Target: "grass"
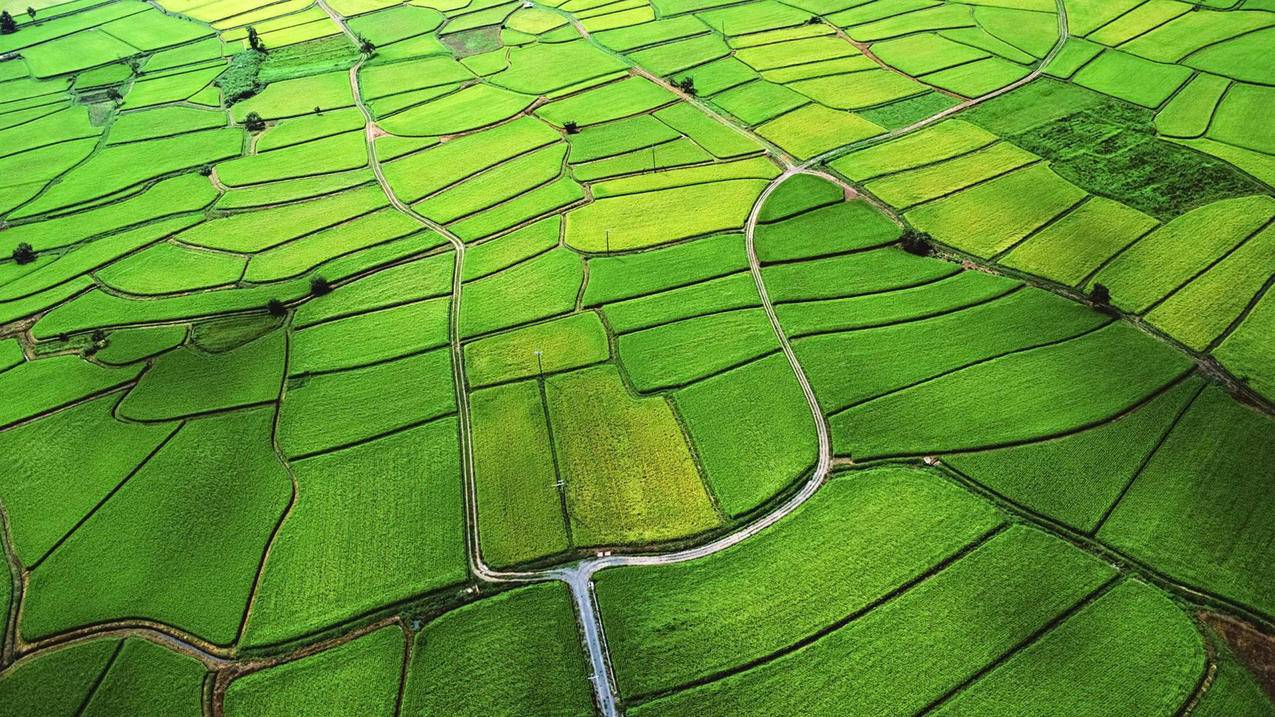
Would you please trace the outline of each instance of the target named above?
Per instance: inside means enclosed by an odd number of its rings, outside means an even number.
[[[940,378],[892,393],[834,416],[830,423],[837,451],[861,459],[889,455],[918,455],[939,451],[960,451],[1055,435],[1114,416],[1145,399],[1187,370],[1190,362],[1127,325],[1116,323],[1090,334],[1054,345],[1021,352],[946,374]]]
[[[0,699],[15,717],[37,717],[48,714],[51,709],[63,714],[75,713],[90,695],[94,681],[108,665],[119,645],[119,640],[98,640],[65,647],[35,658],[13,668],[0,677]]]
[[[956,157],[996,143],[996,136],[962,120],[954,119],[945,121],[893,140],[848,154],[829,163],[833,169],[855,181],[864,181],[901,171],[923,167],[932,163]]]
[[[357,169],[368,165],[368,158],[365,140],[361,131],[354,131],[219,163],[216,167],[218,177],[224,184],[233,187]]]
[[[605,365],[547,378],[545,392],[561,478],[564,483],[573,541],[581,546],[657,542],[688,536],[715,527],[719,521],[672,409],[662,397],[636,398],[629,395],[615,366]]]
[[[1205,663],[1203,644],[1194,624],[1171,599],[1149,585],[1129,579],[1116,587],[965,689],[933,713],[937,715],[1083,714],[1109,710],[1119,714],[1169,715],[1190,699]]]
[[[237,282],[244,273],[247,261],[246,257],[189,249],[173,243],[160,242],[113,263],[97,273],[98,281],[118,291],[136,295],[153,295],[224,286]]]
[[[587,92],[558,100],[545,105],[535,111],[536,116],[559,127],[572,120],[582,127],[640,114],[673,102],[676,98],[671,92],[656,84],[640,77],[629,77],[618,82],[607,84]]]
[[[765,312],[757,307],[709,314],[622,335],[617,340],[617,353],[634,388],[641,392],[651,392],[667,388],[686,385],[778,350],[779,346]]]
[[[1269,397],[1275,396],[1275,372],[1271,372],[1269,333],[1275,321],[1275,293],[1268,291],[1255,300],[1255,305],[1239,325],[1214,351],[1215,357],[1234,374],[1260,394]]]
[[[786,358],[779,353],[709,378],[677,392],[673,398],[692,441],[712,493],[725,514],[735,518],[749,513],[797,479],[814,465],[817,455],[816,435],[810,412]]]
[[[212,128],[226,125],[227,119],[223,112],[177,106],[172,106],[124,114],[112,125],[109,139],[110,143],[130,142],[168,136]]]
[[[452,383],[450,352],[445,347],[435,350],[394,361],[346,371],[290,380],[280,409],[279,424],[279,442],[283,453],[294,458],[354,444],[389,432],[455,412],[455,397]],[[386,385],[398,386],[402,389],[390,398],[383,393]]]
[[[107,368],[94,365],[75,355],[65,355],[45,358],[38,361],[29,361],[0,374],[0,390],[10,397],[0,408],[0,426],[8,426],[14,423],[72,403],[81,399],[131,382],[141,371],[137,368]],[[41,386],[39,393],[21,389],[31,386]]]
[[[511,118],[532,104],[534,97],[479,83],[444,97],[381,119],[380,123],[382,127],[393,134],[405,136],[432,136],[458,133],[483,127]]]
[[[976,674],[978,670],[1061,615],[1111,578],[1115,570],[1059,539],[1020,525],[999,535],[940,572],[874,610],[826,634],[807,647],[718,680],[640,706],[633,715],[774,713],[791,704],[805,704],[812,715],[843,714],[846,709],[858,715],[913,714]],[[854,603],[842,615],[854,615]]]
[[[649,115],[639,115],[634,117],[583,129],[580,133],[567,136],[570,147],[569,159],[573,165],[629,152],[676,139],[680,133]]]
[[[1146,234],[1158,224],[1154,219],[1136,210],[1104,197],[1092,197],[1014,247],[998,261],[1004,265],[1073,286],[1077,285],[1111,258]]]
[[[760,157],[716,163],[693,167],[664,169],[635,176],[617,178],[594,183],[589,187],[593,196],[600,199],[625,194],[634,194],[696,184],[752,178],[769,180],[778,176],[779,170],[771,160]],[[652,159],[651,164],[659,164],[658,151],[662,147],[652,147],[650,155]]]
[[[1063,178],[1095,194],[1108,197],[1163,221],[1171,219],[1189,210],[1221,199],[1263,192],[1253,181],[1225,163],[1155,138],[1152,113],[1108,100],[1099,102],[1084,110],[1065,114],[1056,121],[1042,124],[1008,138],[1016,144],[1050,161],[1050,167]],[[1061,107],[1062,96],[1045,106]],[[1023,102],[1033,99],[1030,95],[1024,95]]]
[[[618,333],[626,333],[697,316],[760,305],[760,301],[751,273],[742,272],[606,305],[603,310],[609,326]]]
[[[492,275],[465,284],[462,294],[460,332],[463,337],[472,337],[569,312],[574,308],[583,276],[583,267],[580,258],[568,250],[558,248]]]
[[[506,717],[541,711],[565,717],[583,717],[594,713],[586,659],[576,629],[570,600],[566,587],[556,582],[522,587],[466,606],[433,620],[417,635],[403,694],[403,715],[411,717],[440,714],[477,714]]]
[[[1175,137],[1191,138],[1204,136],[1218,103],[1230,84],[1225,78],[1204,74],[1200,74],[1193,78],[1155,117],[1155,129],[1162,134]]]
[[[454,257],[449,252],[411,261],[383,269],[371,275],[333,289],[332,293],[314,298],[297,308],[293,316],[293,326],[298,329],[337,318],[390,307],[401,303],[442,296],[450,292]]]
[[[1228,649],[1217,648],[1217,670],[1210,685],[1195,708],[1194,713],[1203,717],[1223,717],[1227,715],[1244,714],[1256,717],[1269,717],[1275,714],[1275,706],[1249,671]]]
[[[988,180],[1038,160],[1035,156],[1008,142],[999,142],[974,152],[923,167],[895,174],[866,183],[865,188],[878,198],[895,207],[906,208],[951,194],[983,181]]]
[[[771,265],[763,268],[762,273],[772,302],[781,303],[856,296],[926,283],[957,273],[960,268],[911,255],[893,247],[885,247],[880,249],[805,261]]]
[[[822,207],[842,202],[845,198],[845,192],[841,187],[821,177],[807,174],[798,174],[787,179],[776,187],[768,197],[759,214],[758,221],[763,224],[783,220]]]
[[[196,717],[202,713],[203,683],[206,673],[204,666],[193,659],[142,639],[127,639],[122,646],[84,707],[83,714],[92,717],[108,717],[121,714],[140,714],[149,711],[169,715],[182,715]]]
[[[388,717],[394,714],[404,653],[402,632],[397,626],[389,626],[323,652],[245,675],[231,682],[225,693],[224,708],[227,716],[266,715],[281,717],[299,710],[315,715],[358,714],[373,717]]]
[[[610,351],[606,331],[596,312],[584,312],[495,335],[466,345],[465,356],[467,378],[472,388],[536,376],[543,372],[554,373],[608,360]]]
[[[11,216],[31,216],[66,208],[76,204],[99,198],[166,174],[211,163],[240,154],[243,134],[240,130],[227,128],[192,133],[170,137],[108,147],[99,151],[65,176],[37,199],[14,212]]]
[[[441,223],[446,223],[514,198],[556,178],[561,173],[567,148],[563,143],[555,143],[515,158],[452,186],[418,203],[414,208],[429,219]]]
[[[1085,195],[1084,191],[1065,181],[1043,164],[1033,164],[957,193],[908,211],[905,216],[918,229],[931,234],[935,240],[980,257],[990,257],[1002,251],[1076,205]]]
[[[289,373],[293,375],[339,370],[397,358],[447,345],[449,299],[445,297],[413,302],[328,321],[293,333],[289,348]],[[386,341],[387,337],[393,337],[395,341]]]
[[[437,146],[387,163],[383,168],[386,178],[402,201],[413,202],[453,184],[472,174],[497,165],[516,156],[559,140],[559,134],[533,118],[520,118],[482,132],[459,138]]]
[[[799,302],[779,305],[775,308],[780,323],[790,338],[839,331],[850,331],[942,314],[1003,296],[1020,286],[1017,282],[981,272],[965,271],[915,286],[892,288],[848,297]]]
[[[755,141],[742,134],[722,125],[691,105],[684,103],[679,103],[653,113],[654,116],[685,135],[713,155],[721,159],[731,158],[758,152],[762,148]]]
[[[1252,85],[1239,84],[1230,88],[1220,102],[1209,128],[1209,137],[1223,142],[1269,154],[1275,153],[1275,134],[1263,119],[1264,113],[1275,95],[1271,89]]]
[[[456,421],[440,420],[351,448],[293,463],[298,489],[295,505],[275,540],[265,564],[244,637],[244,645],[261,646],[288,640],[409,598],[462,582],[468,578],[464,532]],[[356,546],[349,544],[348,535],[359,534]]]
[[[446,240],[432,232],[420,232],[420,224],[392,208],[387,207],[265,250],[252,256],[243,275],[243,281],[258,283],[273,282],[296,277],[334,258],[345,256],[354,257],[362,250],[385,246],[396,240],[413,243],[420,250],[426,250],[442,244]]]
[[[121,402],[117,410],[122,417],[133,420],[166,420],[272,401],[277,398],[283,375],[285,359],[285,338],[283,332],[277,331],[239,348],[224,353],[208,354],[193,348],[181,348],[160,357]]]
[[[760,125],[757,129],[758,134],[770,140],[799,159],[808,159],[835,148],[851,144],[882,133],[884,129],[857,115],[833,110],[817,104],[809,104]]]
[[[523,381],[474,392],[471,396],[475,461],[475,476],[482,555],[490,565],[507,566],[563,552],[571,547],[559,489],[552,444],[539,382]]]
[[[1221,388],[1211,387],[1201,393],[1098,532],[1099,538],[1139,559],[1172,578],[1235,601],[1267,616],[1275,610],[1270,566],[1254,559],[1269,545],[1271,525],[1252,518],[1269,509],[1269,498],[1257,489],[1262,477],[1271,473],[1272,451],[1271,419],[1231,400]]]
[[[119,395],[111,395],[86,402],[22,426],[0,433],[0,447],[9,457],[17,478],[0,487],[0,497],[8,512],[10,541],[15,554],[25,564],[33,564],[48,551],[176,429],[174,424],[134,424],[115,420],[111,413]],[[69,485],[63,478],[71,472],[77,473],[77,482]]]
[[[182,325],[173,325],[148,328],[139,328],[114,331],[108,334],[107,345],[94,355],[97,361],[111,365],[123,365],[147,358],[172,348],[184,341],[189,328]]]
[[[288,479],[269,442],[273,408],[219,415],[188,424],[114,496],[30,575],[21,624],[24,635],[36,638],[84,625],[129,617],[163,622],[219,645],[234,641],[265,544],[291,493]]]
[[[697,561],[661,566],[607,570],[596,576],[596,591],[620,693],[627,698],[664,691],[773,653],[820,631],[889,594],[998,525],[1001,519],[995,509],[952,485],[907,468],[884,468],[835,477],[814,497],[776,525],[737,546]],[[787,576],[781,583],[766,578],[778,571]],[[800,561],[807,569],[793,572],[786,567]]]
[[[1047,517],[1081,532],[1092,533],[1125,488],[1136,476],[1180,415],[1204,385],[1197,379],[1188,379],[1125,417],[1084,431],[1056,439],[988,451],[957,454],[945,457],[944,461],[996,492]]]
[[[1203,274],[1175,292],[1146,315],[1149,322],[1193,349],[1204,350],[1218,338],[1240,317],[1268,283],[1271,273],[1268,269],[1275,261],[1275,227],[1267,226]]]
[[[767,180],[740,179],[685,186],[606,198],[570,211],[566,214],[564,240],[567,245],[586,252],[603,252],[616,251],[644,248],[692,237],[739,229],[743,226],[754,202],[767,184]]]
[[[1104,324],[1105,317],[1082,306],[1043,291],[1019,291],[978,305],[927,318],[871,328],[811,336],[797,340],[794,346],[807,371],[822,405],[831,410],[839,410],[973,363],[1008,352],[1074,337]],[[862,368],[851,373],[843,369],[847,362]]]
[[[587,307],[650,294],[745,270],[747,266],[742,237],[734,234],[722,234],[661,248],[610,257],[594,257],[589,260],[589,280],[581,302]]]
[[[177,239],[184,243],[216,250],[245,253],[260,252],[313,232],[356,218],[383,206],[384,196],[378,187],[363,187],[288,206],[274,210],[237,213],[204,222],[178,235]]]
[[[1162,226],[1113,260],[1094,277],[1094,281],[1102,283],[1112,290],[1112,300],[1117,306],[1136,313],[1141,313],[1237,246],[1275,215],[1275,202],[1263,195],[1216,202],[1192,211]]]

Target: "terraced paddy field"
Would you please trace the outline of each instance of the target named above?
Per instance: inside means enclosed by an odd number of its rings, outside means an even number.
[[[1262,0],[79,0],[0,1],[0,717],[815,716],[1275,717],[1275,3]]]

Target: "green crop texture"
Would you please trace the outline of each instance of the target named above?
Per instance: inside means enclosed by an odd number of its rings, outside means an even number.
[[[1275,717],[1275,121],[1275,0],[0,0],[0,717],[658,717],[1189,717]]]

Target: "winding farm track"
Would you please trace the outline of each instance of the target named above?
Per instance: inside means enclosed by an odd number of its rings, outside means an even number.
[[[656,83],[694,105],[716,121],[761,144],[785,169],[765,187],[752,205],[745,226],[745,247],[750,271],[767,318],[808,404],[817,431],[818,457],[815,468],[796,493],[769,512],[708,543],[666,553],[627,555],[600,555],[568,565],[532,571],[497,571],[483,562],[478,530],[478,513],[471,430],[459,328],[465,243],[451,232],[424,217],[402,202],[386,179],[376,154],[375,139],[382,133],[361,95],[358,75],[366,56],[348,71],[354,103],[365,117],[365,135],[370,165],[388,201],[394,208],[448,239],[456,253],[449,327],[455,390],[460,422],[468,553],[471,570],[483,580],[496,583],[523,583],[561,580],[569,586],[589,661],[596,706],[603,717],[619,717],[620,711],[602,623],[595,599],[592,578],[597,571],[612,567],[668,565],[705,557],[732,547],[776,524],[810,499],[825,482],[832,467],[832,450],[827,424],[812,387],[780,323],[766,287],[755,248],[756,225],[765,202],[784,181],[799,174],[817,175],[835,183],[851,196],[859,194],[856,188],[834,174],[810,169],[815,165],[868,144],[907,134],[1032,82],[1061,49],[1068,38],[1067,16],[1062,0],[1057,0],[1059,38],[1049,52],[1031,72],[1019,80],[993,92],[963,102],[911,124],[876,137],[837,147],[801,163],[783,150],[663,79],[636,65],[632,60],[599,44],[574,16],[556,8],[527,3],[565,17],[590,44],[625,63],[633,73]],[[322,0],[316,2],[357,46],[362,43],[343,17]],[[894,221],[900,221],[895,213],[885,208]]]

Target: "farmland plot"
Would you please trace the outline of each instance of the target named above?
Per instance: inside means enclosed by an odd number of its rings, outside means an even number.
[[[0,8],[0,199],[0,550],[0,713],[114,715],[561,715],[618,714],[1263,715],[1275,710],[1214,612],[1268,634],[1275,617],[1269,511],[1275,380],[1272,35],[1271,1],[1077,0],[569,0],[548,6],[486,0],[157,0],[36,0]]]

